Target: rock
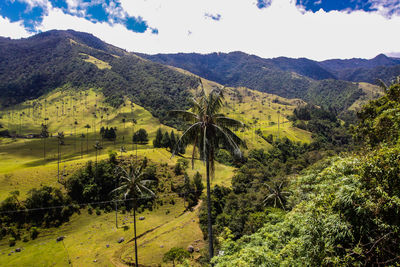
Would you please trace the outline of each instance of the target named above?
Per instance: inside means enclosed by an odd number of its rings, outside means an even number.
[[[93,259],[93,262],[97,262],[96,258],[94,261]]]
[[[193,222],[195,222],[194,218],[192,221]]]
[[[124,242],[124,237],[121,237],[118,241],[118,243],[120,243]]]
[[[57,237],[56,241],[58,242],[63,241],[65,237],[63,236],[59,236],[61,237]]]
[[[200,252],[200,249],[199,248],[195,248],[195,252]]]
[[[11,256],[11,253],[9,253],[8,256]]]
[[[16,247],[15,252],[21,252],[21,248],[17,248]]]
[[[109,248],[111,246],[108,244],[106,244],[106,248]]]
[[[138,220],[144,220],[146,218],[142,216],[138,218],[140,219]]]
[[[163,248],[165,246],[161,245],[160,244],[160,248]]]
[[[191,245],[189,245],[187,249],[188,252],[193,253],[194,251],[194,247]]]

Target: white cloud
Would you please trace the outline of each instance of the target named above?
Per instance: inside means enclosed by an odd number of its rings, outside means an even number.
[[[22,21],[14,22],[10,22],[9,18],[4,18],[0,15],[0,36],[14,38],[23,38],[28,37],[33,34],[26,31],[22,24]]]
[[[335,11],[327,12],[320,10],[316,13],[308,12],[303,12],[296,7],[294,1],[286,0],[274,0],[269,8],[257,9],[254,0],[233,1],[229,0],[205,0],[201,1],[193,0],[171,0],[167,1],[159,0],[148,1],[144,0],[121,0],[122,6],[130,15],[141,15],[151,26],[159,29],[159,35],[157,39],[160,45],[156,51],[145,48],[131,46],[130,50],[152,53],[163,52],[200,52],[205,53],[217,51],[226,52],[238,50],[259,55],[263,57],[287,56],[292,57],[306,57],[315,59],[363,57],[370,58],[381,52],[397,51],[400,36],[395,34],[400,27],[400,18],[396,16],[389,19],[382,17],[379,12],[371,13],[357,11],[352,13]],[[221,21],[215,21],[204,19],[204,13],[221,14]],[[193,33],[188,35],[188,31]]]
[[[60,9],[50,9],[47,16],[44,17],[41,25],[37,29],[41,31],[46,31],[54,29],[66,30],[71,29],[78,31],[91,33],[102,40],[119,47],[124,48],[129,50],[136,45],[139,47],[144,47],[148,46],[151,50],[151,44],[155,42],[155,35],[152,34],[150,29],[144,33],[134,33],[128,30],[122,24],[115,24],[112,26],[105,22],[94,23],[83,18],[63,13]]]
[[[287,56],[292,57],[306,57],[319,60],[330,58],[347,58],[356,57],[371,58],[380,53],[399,51],[400,35],[396,34],[400,28],[400,16],[392,16],[390,20],[381,15],[381,10],[374,13],[358,11],[352,13],[335,11],[327,12],[320,10],[316,13],[300,11],[295,5],[293,0],[273,0],[270,7],[262,9],[257,9],[255,0],[201,0],[121,0],[122,7],[130,16],[141,17],[147,22],[150,27],[158,29],[159,35],[152,34],[150,29],[144,33],[136,33],[127,30],[124,26],[116,24],[112,26],[106,23],[93,23],[84,19],[64,14],[61,10],[50,8],[39,29],[43,31],[53,29],[72,29],[91,33],[109,43],[131,51],[150,53],[199,52],[199,53],[241,51],[265,57]],[[221,14],[221,21],[215,21],[207,18],[203,14]],[[81,0],[68,0],[70,7],[77,5]]]

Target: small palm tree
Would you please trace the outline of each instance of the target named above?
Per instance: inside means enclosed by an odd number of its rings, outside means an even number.
[[[266,182],[265,186],[267,187],[269,193],[268,194],[264,200],[264,205],[266,205],[270,202],[274,202],[274,207],[277,207],[277,204],[281,204],[280,205],[283,210],[285,210],[286,197],[291,194],[287,191],[282,190],[284,189],[285,181],[276,181],[271,184],[267,184]]]
[[[127,152],[125,147],[123,146],[121,146],[119,150],[121,154],[121,158],[122,157],[122,153],[126,153]]]
[[[210,260],[213,256],[213,238],[212,229],[211,206],[210,173],[213,177],[215,168],[214,169],[215,150],[221,145],[233,154],[241,156],[240,145],[245,146],[245,144],[230,128],[236,129],[245,126],[242,122],[226,117],[219,112],[223,106],[224,98],[222,89],[213,89],[207,96],[200,80],[201,92],[197,99],[192,99],[193,106],[191,111],[177,110],[171,112],[171,114],[181,117],[191,124],[186,130],[178,141],[176,146],[173,152],[179,151],[179,146],[183,143],[188,144],[193,142],[192,163],[192,169],[194,166],[194,160],[196,148],[199,149],[201,159],[206,163],[207,202],[208,220],[208,228],[209,250]]]
[[[135,251],[135,266],[139,266],[138,263],[137,245],[136,224],[136,217],[137,199],[145,197],[155,197],[154,192],[148,187],[154,180],[147,180],[143,172],[144,166],[146,165],[142,164],[141,166],[135,168],[132,163],[128,170],[120,166],[116,166],[116,173],[120,175],[121,185],[112,191],[110,191],[118,196],[123,196],[125,200],[129,197],[132,197],[133,203],[134,229]]]

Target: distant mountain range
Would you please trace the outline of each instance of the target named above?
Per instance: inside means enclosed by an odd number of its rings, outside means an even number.
[[[182,73],[165,65],[179,67],[199,76],[219,83],[226,86],[244,87],[274,94],[288,98],[299,98],[318,105],[335,107],[338,112],[346,111],[356,100],[366,94],[357,82],[375,83],[378,78],[388,82],[400,73],[400,59],[379,55],[372,59],[350,59],[346,60],[334,59],[319,62],[304,58],[297,59],[282,57],[267,59],[241,52],[202,54],[163,54],[151,55],[132,53],[108,44],[90,34],[70,30],[64,31],[53,30],[24,39],[16,40],[0,37],[0,106],[12,105],[28,99],[34,99],[58,87],[69,86],[80,88],[96,87],[102,90],[110,104],[117,106],[121,104],[124,97],[129,97],[145,107],[163,122],[171,122],[167,110],[188,107],[189,89],[197,87],[199,81],[192,75]]]

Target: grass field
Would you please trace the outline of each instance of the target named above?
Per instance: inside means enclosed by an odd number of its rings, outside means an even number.
[[[353,110],[357,111],[358,110],[369,101],[377,98],[383,96],[383,91],[378,86],[367,83],[361,82],[357,84],[359,85],[359,87],[364,93],[364,95],[362,96],[353,103],[349,108],[349,110]]]
[[[0,111],[0,125],[14,133],[15,138],[0,138],[0,201],[4,200],[11,191],[20,190],[20,199],[24,199],[27,192],[31,189],[46,185],[63,188],[57,181],[57,132],[64,132],[66,145],[60,146],[61,152],[60,172],[61,178],[65,179],[89,160],[95,160],[96,154],[94,147],[95,141],[101,141],[99,130],[103,127],[117,127],[117,141],[102,141],[103,149],[98,151],[98,160],[106,159],[110,150],[119,151],[122,145],[128,151],[122,155],[135,161],[136,153],[139,158],[146,157],[157,164],[166,163],[172,168],[180,157],[171,157],[170,151],[162,148],[153,149],[151,142],[158,128],[171,132],[172,128],[163,125],[144,108],[127,100],[118,110],[104,103],[104,96],[96,89],[81,91],[65,86],[38,99],[25,102],[19,105]],[[0,240],[0,266],[69,266],[68,259],[75,266],[122,266],[132,261],[133,249],[133,242],[127,242],[133,238],[132,216],[119,214],[119,226],[125,221],[129,229],[115,228],[115,214],[88,215],[87,210],[82,208],[80,215],[75,214],[68,223],[60,227],[43,230],[38,239],[24,243],[18,240],[16,247],[21,247],[23,252],[8,254],[15,249],[9,247],[6,239]],[[264,136],[271,134],[276,138],[285,136],[296,141],[309,142],[311,138],[310,133],[294,128],[286,118],[301,101],[289,100],[243,88],[226,88],[226,106],[223,111],[230,117],[244,121],[248,127],[244,129],[237,129],[236,133],[245,140],[249,148],[269,148],[269,144],[255,132],[258,128]],[[191,244],[199,249],[205,245],[198,223],[197,211],[184,213],[183,199],[177,198],[175,205],[165,205],[154,210],[144,212],[145,221],[138,221],[138,234],[143,236],[138,239],[140,263],[149,266],[158,266],[164,253],[174,246],[186,247]],[[216,163],[215,177],[212,181],[212,185],[230,186],[235,168]],[[149,144],[139,145],[136,150],[131,141],[133,132],[143,127],[149,134]],[[40,133],[42,123],[48,126],[50,137],[45,139],[37,138],[21,138],[21,136]],[[205,165],[197,159],[193,169],[186,169],[191,178],[198,170],[204,177]],[[99,67],[108,67],[94,58],[87,58]],[[203,80],[207,90],[216,85],[211,82]],[[189,160],[192,149],[189,145],[185,158]],[[56,237],[66,236],[64,242],[55,242]],[[119,245],[116,241],[122,236],[127,240]],[[194,257],[200,256],[196,252]]]

